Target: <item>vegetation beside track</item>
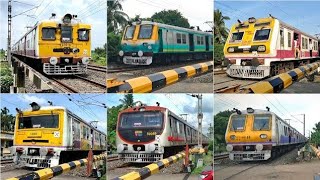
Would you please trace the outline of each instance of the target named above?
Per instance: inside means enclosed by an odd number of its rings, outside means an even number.
[[[6,62],[0,62],[0,74],[1,78],[0,76],[1,88],[1,93],[9,93],[10,91],[10,86],[14,85],[13,84],[13,79],[11,70],[8,63]]]
[[[225,135],[225,134],[229,118],[232,113],[231,111],[227,110],[226,111],[222,111],[218,113],[214,116],[214,148],[215,148],[214,152],[217,153],[224,152],[226,151],[225,146],[226,148]]]

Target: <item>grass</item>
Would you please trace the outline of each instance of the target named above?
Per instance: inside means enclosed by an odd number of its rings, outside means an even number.
[[[203,165],[204,166],[193,169],[192,174],[196,174],[198,175],[203,171],[206,166],[211,166],[213,162],[213,153],[214,152],[210,151],[206,154],[204,154],[203,159]]]
[[[92,55],[92,63],[96,65],[102,66],[106,66],[106,55],[100,55],[93,52]]]

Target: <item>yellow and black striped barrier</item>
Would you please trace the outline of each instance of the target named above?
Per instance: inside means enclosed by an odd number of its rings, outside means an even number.
[[[88,161],[87,159],[79,159],[81,160],[74,161],[49,168],[47,168],[36,171],[23,175],[12,178],[6,179],[9,180],[46,180],[54,177],[59,175],[63,173],[69,172],[69,171],[85,165],[89,162]],[[107,158],[107,156],[106,154],[102,154],[100,155],[96,155],[93,157],[93,161],[95,161],[102,160]]]
[[[151,164],[140,169],[138,172],[134,171],[129,173],[122,176],[117,177],[112,179],[113,180],[140,180],[145,179],[150,176],[157,173],[162,169],[172,164],[185,157],[185,155],[184,151],[173,156],[170,156],[170,157],[159,161]]]
[[[252,93],[278,93],[282,91],[284,89],[290,86],[295,81],[297,81],[301,79],[311,72],[318,68],[320,66],[320,62],[314,62],[314,63],[299,67],[285,73],[282,73],[266,80],[261,81],[252,85],[243,88],[243,92]]]
[[[310,146],[315,153],[318,158],[320,159],[320,150],[319,150],[315,147],[311,145]]]
[[[114,85],[114,80],[107,81],[107,92],[110,93],[148,93],[159,89],[177,82],[182,80],[188,78],[201,74],[208,72],[213,70],[213,61],[207,61],[209,62],[195,64],[174,69],[148,75],[127,80],[116,85]]]

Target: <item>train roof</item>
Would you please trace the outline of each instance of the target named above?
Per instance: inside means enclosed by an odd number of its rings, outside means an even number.
[[[66,108],[67,107],[59,106],[40,106],[40,110],[54,110],[61,109],[65,111],[73,116],[83,123],[95,130],[105,135],[107,134],[94,127],[86,121],[85,120],[81,118],[77,115],[71,111]],[[29,112],[33,110],[30,108],[27,109],[22,111],[25,112]]]
[[[200,31],[187,28],[185,28],[177,26],[170,25],[156,22],[148,21],[141,21],[141,23],[135,22],[131,23],[134,25],[141,24],[141,25],[145,24],[150,25],[157,25],[161,27],[169,28],[174,29],[185,31],[187,31],[200,34],[209,35],[213,35],[213,33],[211,32]]]
[[[262,21],[270,19],[279,21],[279,23],[287,27],[296,31],[300,32],[300,33],[312,38],[317,39],[315,36],[311,35],[300,30],[299,29],[292,26],[279,19],[275,17],[265,17],[261,18],[257,18],[256,21]],[[242,22],[242,23],[247,24],[249,24],[249,19],[247,20]],[[235,23],[237,24],[233,24],[235,25],[239,25],[241,23]]]

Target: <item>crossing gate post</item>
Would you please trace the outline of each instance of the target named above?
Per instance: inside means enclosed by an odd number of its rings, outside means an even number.
[[[88,159],[87,168],[87,177],[89,177],[91,175],[92,171],[93,158],[93,154],[92,149],[90,149],[88,155],[88,157],[87,161]]]
[[[186,153],[184,163],[184,172],[191,172],[191,170],[189,164],[190,164],[189,161],[189,148],[188,144],[186,144],[185,153]]]

